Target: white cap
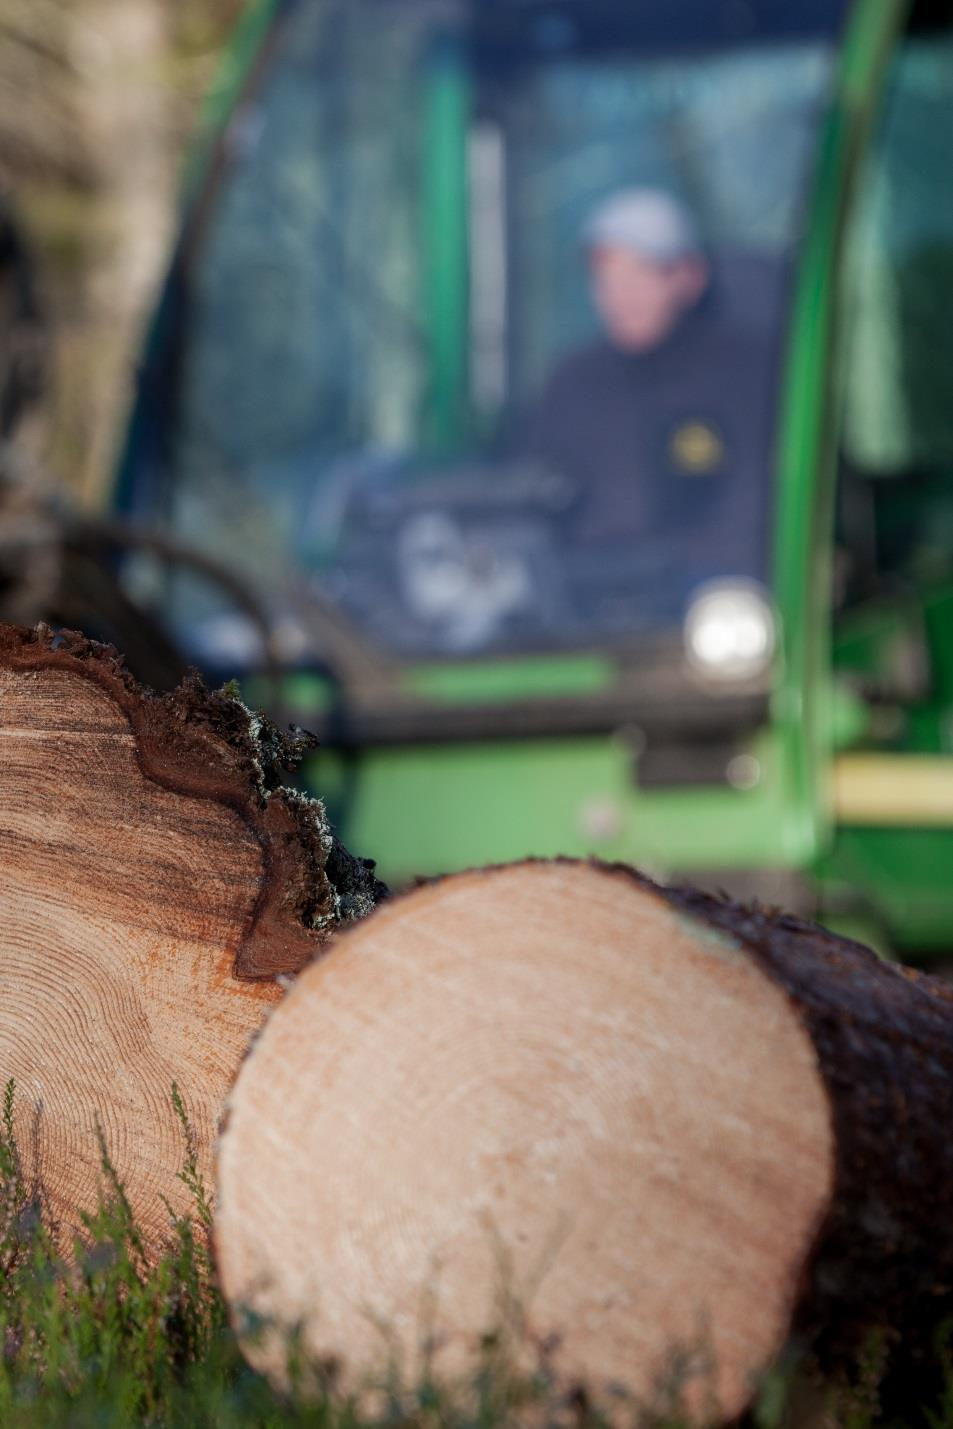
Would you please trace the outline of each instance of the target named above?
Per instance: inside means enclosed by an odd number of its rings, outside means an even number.
[[[701,253],[702,247],[697,227],[686,207],[666,191],[650,188],[634,188],[616,192],[600,204],[585,225],[582,237],[585,248],[625,248],[656,262],[668,262]]]

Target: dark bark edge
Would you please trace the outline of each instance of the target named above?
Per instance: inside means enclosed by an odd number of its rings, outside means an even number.
[[[159,695],[138,684],[115,649],[72,631],[53,632],[43,624],[30,629],[0,624],[0,666],[17,671],[61,670],[96,683],[123,712],[134,735],[136,757],[143,776],[168,791],[215,801],[236,811],[260,845],[263,872],[254,912],[235,949],[234,975],[243,980],[261,981],[296,973],[318,953],[332,931],[369,912],[388,890],[374,876],[374,862],[353,857],[334,837],[321,803],[280,785],[283,772],[294,768],[313,742],[308,736],[285,736],[225,690],[209,691],[197,673],[190,674],[174,692]]]

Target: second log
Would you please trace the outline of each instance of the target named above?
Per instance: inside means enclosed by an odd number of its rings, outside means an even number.
[[[249,1348],[253,1359],[280,1381],[288,1346],[280,1326],[301,1326],[311,1354],[338,1362],[355,1386],[396,1356],[407,1374],[420,1373],[422,1345],[439,1346],[438,1368],[471,1365],[503,1302],[521,1305],[524,1344],[545,1346],[560,1379],[602,1394],[619,1385],[646,1403],[681,1354],[697,1351],[686,1399],[700,1418],[739,1415],[793,1333],[830,1361],[853,1354],[876,1326],[899,1331],[914,1346],[949,1312],[953,1249],[953,998],[944,984],[880,962],[869,950],[782,915],[657,886],[626,869],[556,861],[458,875],[398,899],[337,939],[330,956],[308,969],[272,1017],[238,1077],[218,1158],[217,1256],[225,1291],[234,1306],[250,1306],[275,1329]]]

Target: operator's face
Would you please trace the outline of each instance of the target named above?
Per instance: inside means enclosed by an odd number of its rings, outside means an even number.
[[[649,260],[627,249],[608,247],[594,250],[590,258],[593,298],[610,340],[621,350],[634,353],[647,352],[658,346],[674,331],[684,312],[696,303],[707,285],[708,275],[706,264],[699,258],[683,258],[666,263]]]

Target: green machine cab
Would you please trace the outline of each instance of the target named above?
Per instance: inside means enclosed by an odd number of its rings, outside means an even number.
[[[323,742],[306,772],[352,847],[375,854],[390,881],[529,855],[597,855],[801,909],[909,954],[945,953],[953,937],[953,200],[946,136],[953,131],[953,5],[875,0],[672,0],[663,7],[622,0],[276,0],[251,10],[237,38],[190,172],[182,231],[149,342],[115,502],[121,510],[167,529],[237,573],[261,620],[208,578],[131,558],[123,577],[190,659],[216,678],[239,677],[246,698],[315,731]],[[633,439],[631,501],[586,529],[587,453],[565,470],[523,437],[553,371],[598,335],[579,238],[605,197],[633,185],[677,195],[705,237],[708,316],[731,342],[672,375]]]

